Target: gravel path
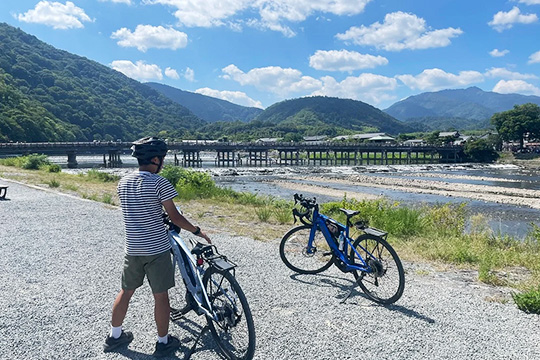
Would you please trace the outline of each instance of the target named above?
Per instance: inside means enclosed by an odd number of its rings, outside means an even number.
[[[504,289],[496,289],[473,281],[475,274],[438,272],[425,265],[405,264],[407,281],[404,297],[393,306],[378,306],[368,300],[356,288],[346,301],[341,303],[351,289],[353,277],[332,269],[318,276],[295,275],[280,262],[276,240],[265,243],[213,232],[212,238],[221,251],[239,263],[238,276],[252,307],[257,333],[256,359],[358,359],[363,358],[398,359],[540,359],[540,316],[520,312],[512,302],[489,301],[504,295]],[[0,270],[2,277],[0,284],[0,359],[150,359],[155,340],[151,293],[146,285],[135,294],[124,325],[135,334],[135,339],[128,349],[115,354],[102,354],[102,343],[108,331],[112,302],[119,286],[123,240],[121,214],[117,208],[9,182],[8,200],[0,202]],[[171,332],[183,340],[183,346],[176,356],[183,359],[205,320],[190,314],[180,325],[171,324]],[[205,335],[192,359],[219,359],[210,335]],[[8,182],[0,179],[0,185]]]

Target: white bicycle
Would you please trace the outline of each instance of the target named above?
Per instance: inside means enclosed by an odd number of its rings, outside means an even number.
[[[255,332],[253,318],[246,298],[235,277],[235,271],[236,265],[218,252],[216,246],[189,240],[194,247],[190,250],[179,234],[181,230],[164,214],[164,222],[168,228],[172,249],[176,280],[183,279],[187,292],[178,287],[170,290],[171,314],[171,320],[176,323],[189,311],[193,310],[199,315],[205,315],[207,322],[207,326],[203,328],[192,349],[193,351],[205,330],[209,329],[223,355],[230,360],[249,360],[253,358],[255,350]]]

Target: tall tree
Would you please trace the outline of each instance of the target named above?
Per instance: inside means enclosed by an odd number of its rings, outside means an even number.
[[[526,135],[530,139],[536,139],[540,137],[540,108],[538,105],[531,103],[527,103],[522,105],[514,105],[514,108],[510,110],[494,114],[491,119],[492,124],[495,126],[502,139],[506,141],[520,141],[520,148],[523,148],[524,140]]]

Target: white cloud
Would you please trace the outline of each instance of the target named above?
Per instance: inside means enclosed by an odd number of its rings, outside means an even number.
[[[538,5],[540,4],[540,0],[519,0],[519,3],[523,3],[527,5]]]
[[[427,69],[418,75],[415,76],[411,75],[397,75],[396,77],[411,89],[417,89],[425,91],[427,90],[432,91],[449,88],[462,87],[474,83],[482,82],[484,80],[484,76],[480,73],[476,71],[461,71],[458,75],[446,72],[437,68]]]
[[[154,64],[147,64],[143,61],[137,61],[134,65],[134,63],[128,60],[115,60],[110,65],[113,69],[118,71],[129,77],[140,81],[159,80],[163,80],[162,70],[158,65]]]
[[[344,33],[335,35],[339,40],[348,41],[358,45],[366,45],[390,51],[400,51],[406,49],[423,49],[448,46],[451,42],[450,39],[464,33],[460,28],[450,28],[435,30],[431,30],[427,27],[424,19],[420,18],[413,14],[401,12],[394,12],[386,15],[383,23],[376,22],[369,26],[352,27]]]
[[[540,51],[537,51],[529,56],[529,60],[528,63],[531,64],[536,63],[540,63]]]
[[[335,50],[328,51],[318,50],[310,57],[309,62],[311,67],[318,70],[335,71],[352,71],[360,69],[371,68],[388,64],[388,60],[384,57],[380,56],[375,56],[367,54],[362,54],[357,52],[344,50],[339,51]]]
[[[166,76],[173,79],[178,80],[180,77],[177,71],[176,70],[169,67],[167,67],[164,72]]]
[[[291,94],[304,94],[320,88],[322,84],[321,81],[308,76],[303,76],[299,70],[288,68],[283,68],[274,66],[261,68],[255,68],[246,73],[242,71],[236,66],[232,64],[222,69],[224,79],[230,79],[235,81],[242,85],[250,85],[255,87],[260,90],[267,91],[283,96],[287,96]]]
[[[499,32],[512,28],[514,24],[518,23],[525,24],[529,24],[538,21],[538,18],[536,14],[522,14],[519,8],[514,6],[509,12],[500,11],[495,14],[493,18],[488,24],[489,25]]]
[[[64,4],[57,2],[41,1],[35,5],[35,9],[29,10],[23,14],[19,14],[15,17],[20,21],[30,23],[36,23],[51,26],[55,29],[84,28],[83,22],[93,22],[93,20],[86,14],[84,10],[76,6],[72,2],[68,1]]]
[[[536,79],[539,77],[533,74],[522,74],[517,72],[513,72],[504,68],[497,68],[493,67],[485,72],[484,76],[490,77],[506,79],[511,80],[517,80]]]
[[[195,90],[195,92],[200,94],[213,97],[231,102],[239,105],[252,107],[263,108],[262,103],[259,101],[254,100],[248,96],[244,92],[236,91],[222,91],[211,89],[206,87]]]
[[[243,24],[280,32],[287,36],[294,36],[295,32],[285,23],[298,23],[317,12],[324,13],[330,13],[338,15],[352,15],[361,13],[371,0],[259,0],[208,0],[204,1],[196,0],[142,0],[146,4],[159,4],[173,7],[177,9],[174,14],[182,25],[190,27],[209,27],[226,25],[238,29]],[[258,17],[253,17],[254,13],[258,13]],[[240,15],[244,15],[244,19],[240,19]]]
[[[128,4],[126,5],[131,5],[131,0],[98,0],[101,2],[106,2],[121,3]]]
[[[396,89],[397,85],[396,79],[369,73],[364,73],[356,77],[348,77],[340,82],[336,81],[333,77],[327,76],[321,78],[323,85],[321,88],[313,92],[312,95],[320,95],[352,99],[362,101],[374,105],[395,99],[395,96],[387,93]]]
[[[187,67],[183,75],[185,79],[191,82],[193,82],[195,81],[195,77],[194,70],[188,67]]]
[[[540,89],[537,87],[522,80],[510,80],[508,81],[504,80],[500,80],[493,89],[494,92],[500,93],[504,94],[517,93],[525,95],[533,95],[540,96]]]
[[[488,53],[493,57],[502,57],[508,54],[509,52],[509,50],[503,50],[494,49]]]
[[[172,28],[166,28],[162,26],[155,27],[150,25],[137,25],[137,26],[134,32],[126,28],[122,28],[114,32],[111,36],[112,39],[118,39],[118,45],[125,47],[136,47],[139,51],[146,52],[149,48],[170,49],[174,50],[185,47],[188,41],[188,35]]]

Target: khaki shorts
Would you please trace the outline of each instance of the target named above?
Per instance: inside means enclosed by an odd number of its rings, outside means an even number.
[[[122,289],[127,290],[133,290],[141,286],[146,275],[153,293],[162,293],[175,286],[174,275],[174,271],[171,258],[171,252],[167,251],[157,255],[147,256],[135,256],[125,255],[122,277]]]

